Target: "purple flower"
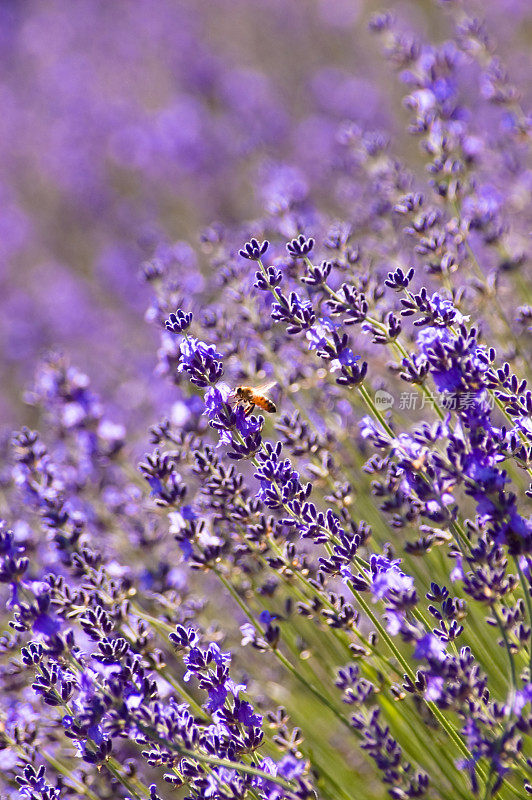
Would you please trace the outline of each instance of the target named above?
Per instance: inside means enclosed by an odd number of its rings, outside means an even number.
[[[266,240],[261,243],[257,239],[253,238],[238,252],[240,256],[248,260],[257,261],[265,254],[269,246],[269,242]]]
[[[191,381],[197,386],[204,387],[218,382],[223,373],[223,366],[221,361],[222,355],[217,352],[214,345],[208,345],[203,342],[187,336],[181,343],[180,348],[181,357],[178,367],[178,372],[187,372]]]
[[[58,634],[61,629],[61,621],[58,619],[48,614],[44,613],[37,616],[32,624],[32,627],[35,632],[43,635],[47,638],[52,638]]]
[[[222,652],[218,645],[215,643],[211,643],[208,649],[208,655],[217,665],[222,666],[229,664],[231,660],[231,656],[230,652]]]
[[[425,698],[430,702],[436,702],[441,698],[444,685],[444,679],[440,676],[429,675],[426,679],[427,687],[425,693]]]
[[[425,659],[429,661],[443,661],[446,656],[446,650],[445,643],[440,639],[431,633],[427,633],[422,638],[418,640],[415,648],[414,657],[420,660]]]
[[[253,415],[246,414],[246,409],[242,406],[237,406],[235,413],[235,426],[240,433],[245,437],[259,433],[262,427],[261,420]]]
[[[215,386],[209,387],[205,394],[205,411],[210,418],[215,417],[227,402],[231,395],[232,391],[228,385],[224,383],[220,383]]]
[[[370,588],[375,600],[389,597],[390,592],[410,592],[414,587],[414,582],[412,577],[404,574],[399,568],[400,560],[391,561],[387,558],[381,555],[372,555],[370,560],[371,578]]]
[[[440,343],[444,344],[448,344],[452,342],[452,334],[444,327],[428,327],[422,329],[417,335],[416,342],[421,351],[425,353],[431,348]]]
[[[297,760],[293,755],[286,755],[277,763],[270,758],[263,759],[260,763],[260,768],[265,772],[275,776],[278,775],[288,780],[292,780],[303,774],[304,770],[304,762]],[[283,789],[278,785],[264,778],[256,778],[253,783],[267,794],[264,796],[269,800],[279,800],[285,795]]]
[[[216,684],[208,688],[209,701],[205,706],[212,712],[213,712],[223,707],[228,694],[228,690],[224,684]]]
[[[454,305],[450,299],[443,298],[439,293],[435,293],[432,295],[431,302],[432,306],[440,317],[454,324],[460,324],[469,318],[464,317]]]
[[[532,702],[532,683],[527,683],[522,690],[517,691],[515,696],[512,710],[519,715],[526,704]]]
[[[312,304],[308,299],[302,298],[294,291],[287,297],[277,292],[277,302],[272,303],[271,310],[271,316],[273,320],[285,322],[287,333],[294,334],[310,330],[315,321],[316,317]]]
[[[246,701],[237,701],[235,705],[235,711],[238,721],[245,726],[250,727],[260,727],[262,724],[262,717],[254,713],[252,705]]]
[[[350,366],[354,364],[361,359],[359,355],[355,355],[350,347],[344,347],[339,353],[336,359],[331,360],[330,372],[334,372],[340,370],[344,366]]]
[[[320,317],[305,334],[309,342],[309,350],[321,350],[330,337],[330,334],[340,326],[328,317]]]
[[[502,490],[504,486],[509,480],[493,463],[493,458],[484,452],[477,450],[466,456],[465,461],[465,473],[473,482],[483,484],[485,491],[490,492]]]
[[[220,784],[231,786],[236,775],[235,771],[224,767],[217,767],[206,777],[205,781],[204,796],[208,798],[211,797],[215,797],[220,792]]]
[[[171,313],[165,323],[166,329],[176,334],[181,334],[189,328],[192,321],[192,313],[186,313],[179,309],[175,313]]]
[[[288,780],[291,780],[303,774],[304,770],[304,763],[301,759],[297,759],[291,755],[285,755],[277,764],[277,773]]]
[[[272,622],[277,618],[276,616],[271,614],[268,610],[267,611],[266,609],[261,612],[259,616],[259,620],[262,624],[267,625],[268,625]]]

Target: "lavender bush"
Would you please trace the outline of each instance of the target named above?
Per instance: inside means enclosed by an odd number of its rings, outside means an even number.
[[[0,480],[0,580],[5,607],[0,644],[0,797],[37,800],[214,798],[231,800],[523,798],[532,793],[532,394],[527,383],[532,327],[529,256],[532,219],[531,120],[528,111],[530,6],[517,0],[486,3],[481,20],[468,2],[402,6],[393,14],[363,3],[332,0],[302,7],[284,3],[81,3],[74,8],[47,0],[40,5],[5,4],[4,40],[12,56],[3,87],[12,121],[4,182],[6,276],[2,324],[7,376],[1,398],[10,420],[3,435]],[[36,163],[43,208],[33,208],[26,180]],[[236,64],[228,16],[239,32],[243,67]],[[19,408],[15,397],[30,365],[36,371]],[[259,26],[278,34],[269,60]],[[23,292],[20,282],[45,275],[51,283],[35,283]],[[65,350],[38,356],[55,338]],[[86,37],[98,21],[102,36]],[[29,97],[15,94],[29,80]]]

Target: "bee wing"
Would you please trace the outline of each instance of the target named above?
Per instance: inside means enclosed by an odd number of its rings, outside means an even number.
[[[271,390],[273,388],[277,385],[277,380],[272,380],[263,383],[259,385],[255,385],[252,387],[255,393],[262,395],[267,395]]]

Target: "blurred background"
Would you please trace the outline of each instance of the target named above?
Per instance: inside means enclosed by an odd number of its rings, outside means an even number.
[[[322,209],[341,210],[341,197],[328,186],[327,172],[334,160],[339,126],[349,120],[403,137],[405,151],[415,164],[417,144],[406,140],[400,91],[367,29],[368,18],[379,6],[369,0],[164,0],[4,0],[0,5],[1,74],[0,81],[0,425],[6,429],[31,420],[31,411],[20,400],[39,359],[51,346],[67,354],[114,406],[117,417],[153,419],[153,405],[165,405],[168,390],[154,374],[157,333],[142,321],[150,293],[139,279],[140,264],[152,256],[177,262],[185,286],[188,269],[196,263],[198,239],[204,226],[215,221],[237,223],[290,196],[319,201]],[[532,10],[529,0],[491,0],[477,6],[485,17],[494,19],[499,51],[517,80],[532,34]],[[394,12],[419,32],[440,41],[447,35],[444,2],[393,2]]]

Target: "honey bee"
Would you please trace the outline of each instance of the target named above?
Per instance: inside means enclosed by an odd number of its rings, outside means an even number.
[[[246,404],[246,415],[251,414],[256,406],[269,413],[275,413],[277,409],[273,401],[266,395],[277,382],[273,381],[254,387],[242,385],[236,388],[234,394],[237,403]]]

